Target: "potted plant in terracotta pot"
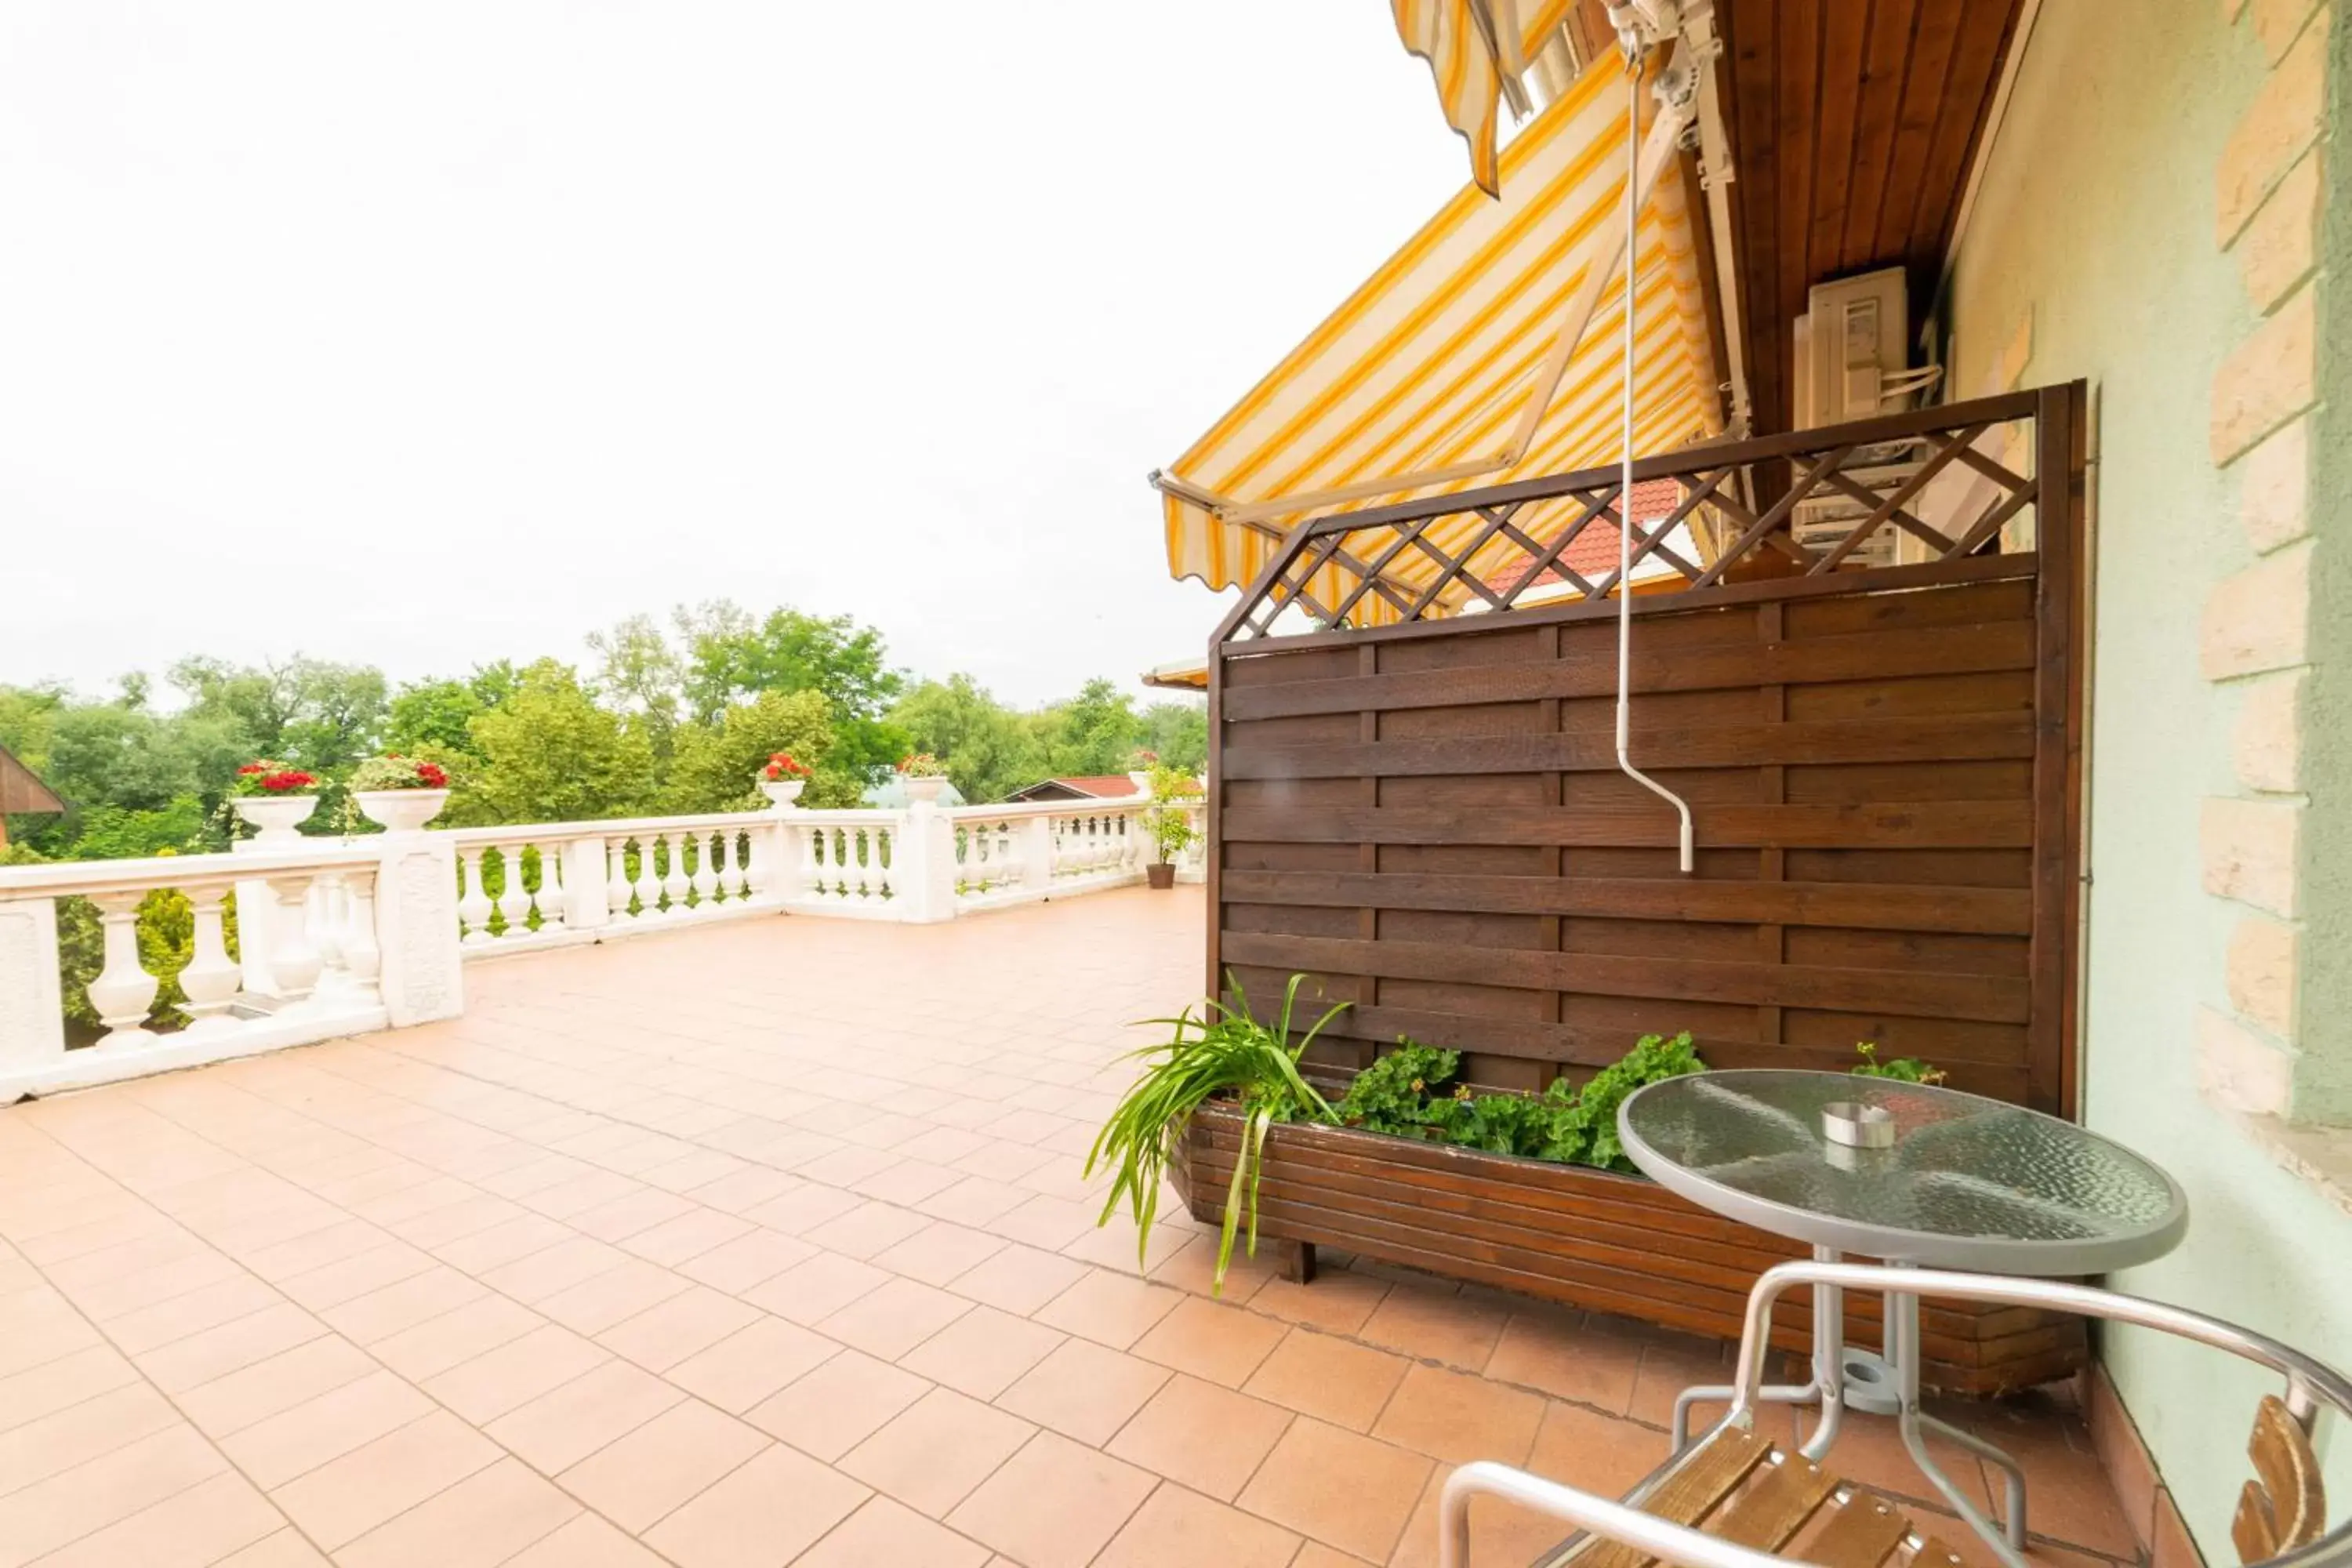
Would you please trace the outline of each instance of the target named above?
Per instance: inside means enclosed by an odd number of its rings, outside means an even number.
[[[811,770],[788,752],[772,753],[759,773],[758,783],[762,793],[775,808],[782,809],[793,805],[805,787]]]
[[[1149,786],[1153,804],[1144,814],[1144,826],[1154,844],[1157,858],[1146,867],[1148,885],[1156,889],[1171,889],[1174,885],[1177,858],[1200,838],[1200,832],[1193,825],[1192,814],[1204,794],[1198,780],[1175,767],[1155,763],[1149,773]]]
[[[928,752],[914,752],[901,759],[897,769],[909,800],[919,803],[935,803],[943,792],[948,782],[946,768],[936,756]]]
[[[299,841],[296,826],[309,817],[316,807],[318,779],[313,774],[278,761],[259,759],[241,766],[228,795],[234,811],[256,829],[254,844],[275,847],[291,846]]]
[[[362,762],[354,771],[349,784],[352,800],[361,813],[390,832],[419,831],[443,809],[448,800],[450,780],[447,773],[438,763],[389,753]]]

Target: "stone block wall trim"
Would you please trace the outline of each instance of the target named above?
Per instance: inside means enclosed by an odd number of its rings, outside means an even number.
[[[2200,858],[2203,886],[2207,891],[2287,920],[2297,916],[2298,855],[2301,807],[2287,804],[2216,797],[2206,800],[2200,824]]]
[[[2233,247],[2250,299],[2257,311],[2268,311],[2312,272],[2316,263],[2317,219],[2322,202],[2324,153],[2316,148],[2297,162],[2263,202]]]
[[[2297,1037],[2296,1016],[2297,978],[2300,933],[2295,927],[2261,916],[2250,915],[2240,920],[2231,937],[2226,958],[2227,983],[2231,999],[2240,1016],[2280,1041],[2292,1042]]]
[[[2213,381],[2209,440],[2213,462],[2226,466],[2316,402],[2316,314],[2315,290],[2307,286],[2298,290],[2227,357]]]
[[[2211,1007],[2200,1007],[2197,1017],[2196,1059],[2199,1091],[2210,1105],[2242,1115],[2285,1117],[2290,1108],[2293,1066],[2291,1054],[2257,1037],[2229,1016]]]
[[[2200,630],[2200,662],[2204,677],[2212,682],[2294,668],[2307,662],[2312,544],[2306,541],[2265,558],[2217,584],[2207,600]]]
[[[2226,248],[2238,236],[2268,194],[2321,133],[2326,112],[2327,14],[2323,10],[2294,37],[2227,142],[2217,174],[2217,241]]]
[[[2242,687],[2243,700],[2232,731],[2232,764],[2239,782],[2250,790],[2283,795],[2302,789],[2302,712],[2306,670],[2297,669],[2250,680]]]
[[[2258,553],[2268,553],[2309,532],[2310,420],[2301,416],[2267,437],[2248,454],[2241,471],[2239,514],[2248,544]]]

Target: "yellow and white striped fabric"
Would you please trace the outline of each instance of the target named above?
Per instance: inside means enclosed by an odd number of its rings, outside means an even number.
[[[1475,182],[1491,195],[1499,194],[1496,133],[1505,77],[1516,79],[1544,47],[1571,9],[1574,0],[1391,0],[1397,29],[1407,50],[1428,62],[1446,120],[1468,142]]]
[[[1596,263],[1594,236],[1622,229],[1611,220],[1623,204],[1627,96],[1621,61],[1603,58],[1517,135],[1503,153],[1504,198],[1497,202],[1467,186],[1169,469],[1171,479],[1225,503],[1214,510],[1176,494],[1162,493],[1171,574],[1220,588],[1251,582],[1297,521],[1344,509],[1318,505],[1241,521],[1222,514],[1244,506],[1477,461],[1505,451],[1555,342],[1565,304]],[[1699,269],[1679,171],[1668,166],[1639,216],[1635,364],[1637,454],[1661,453],[1720,432],[1720,420]],[[1608,285],[1522,459],[1507,470],[1350,500],[1348,510],[1610,463],[1620,452],[1623,282]],[[1563,499],[1523,510],[1517,523],[1538,540],[1565,526],[1581,509]],[[1425,553],[1406,550],[1382,574],[1400,586],[1426,583],[1438,568]],[[1435,524],[1426,537],[1454,554],[1481,525],[1475,514]],[[1328,606],[1355,584],[1355,574],[1327,566],[1310,591]],[[1481,551],[1477,563],[1501,573],[1525,554],[1498,538]],[[1385,600],[1368,595],[1354,617],[1375,625],[1395,615]],[[1457,590],[1425,613],[1459,608]]]

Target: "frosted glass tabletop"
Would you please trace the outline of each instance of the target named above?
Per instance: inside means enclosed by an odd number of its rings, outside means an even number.
[[[1651,1178],[1703,1207],[1768,1231],[1852,1254],[1928,1266],[2024,1275],[2094,1274],[2160,1257],[2177,1244],[2187,1224],[2186,1196],[2163,1170],[2113,1141],[2048,1115],[1940,1087],[1821,1072],[1759,1069],[1706,1072],[1653,1083],[1630,1095],[1620,1108],[1620,1137],[1629,1156]],[[1821,1112],[1832,1101],[1855,1101],[1883,1109],[1894,1118],[1895,1142],[1885,1149],[1855,1149],[1829,1140]]]

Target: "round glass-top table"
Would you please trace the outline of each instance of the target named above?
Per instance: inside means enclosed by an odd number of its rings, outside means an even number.
[[[1620,1105],[1619,1138],[1630,1159],[1659,1184],[1710,1212],[1811,1245],[1817,1258],[1858,1255],[1898,1265],[2029,1276],[2089,1276],[2158,1258],[2178,1244],[2189,1219],[2184,1194],[2163,1170],[2115,1142],[2048,1115],[1933,1085],[1821,1072],[1760,1069],[1706,1072],[1646,1085]],[[1802,1449],[1817,1460],[1832,1447],[1844,1406],[1893,1415],[1918,1468],[2012,1568],[2023,1568],[2023,1474],[2005,1452],[1920,1410],[1919,1298],[1889,1291],[1882,1355],[1844,1345],[1842,1291],[1815,1289],[1813,1376],[1807,1385],[1768,1388],[1767,1398],[1821,1405],[1821,1421]],[[1923,1435],[1931,1429],[2000,1467],[2008,1481],[2005,1528],[1992,1524],[1929,1458]],[[1675,1406],[1675,1445],[1685,1446],[1690,1405],[1728,1399],[1729,1388],[1690,1388]]]

